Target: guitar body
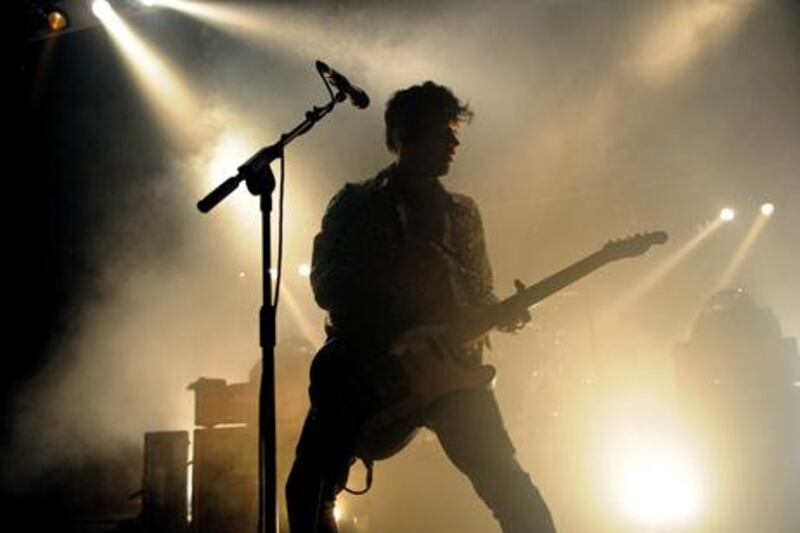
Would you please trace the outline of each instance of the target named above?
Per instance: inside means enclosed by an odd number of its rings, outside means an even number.
[[[490,385],[495,375],[494,367],[486,366],[466,365],[440,340],[445,329],[440,326],[423,326],[409,330],[384,349],[373,353],[354,353],[360,349],[335,339],[327,342],[315,359],[312,376],[312,395],[317,394],[320,405],[335,412],[338,419],[353,433],[358,457],[375,460],[387,458],[403,449],[412,439],[425,420],[426,410],[439,398],[456,391]]]

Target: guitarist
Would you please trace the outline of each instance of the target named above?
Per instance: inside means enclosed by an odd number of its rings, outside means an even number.
[[[363,183],[347,184],[331,201],[314,242],[311,282],[317,303],[328,312],[328,342],[316,357],[311,369],[311,406],[296,451],[296,458],[285,490],[292,533],[336,532],[333,510],[336,495],[345,488],[350,467],[357,457],[355,433],[327,384],[340,381],[336,373],[361,358],[380,353],[392,339],[414,326],[441,323],[495,301],[481,218],[476,203],[468,196],[447,192],[438,179],[447,174],[459,144],[457,136],[459,125],[472,119],[472,111],[447,88],[429,81],[396,92],[385,107],[386,145],[397,157],[394,163]],[[450,461],[470,479],[476,491],[491,510],[505,533],[555,532],[549,509],[526,473],[516,460],[514,447],[506,431],[493,392],[486,387],[452,393],[434,401],[420,422],[436,433]],[[465,365],[480,365],[484,340],[458,354]],[[503,331],[515,331],[531,318],[527,314],[510,318]],[[388,380],[380,387],[393,385]]]

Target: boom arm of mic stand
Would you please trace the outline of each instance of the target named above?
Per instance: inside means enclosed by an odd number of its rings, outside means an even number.
[[[340,103],[346,99],[346,95],[340,90],[329,103],[322,107],[315,106],[305,114],[305,120],[288,133],[282,134],[278,142],[260,150],[238,168],[238,175],[228,178],[197,203],[197,208],[203,213],[208,213],[234,191],[235,191],[243,180],[247,181],[249,190],[252,194],[257,195],[274,190],[274,180],[269,165],[275,160],[283,156],[283,148],[296,138],[310,131],[314,125],[332,110],[336,104]],[[266,176],[272,184],[259,185],[258,176]]]
[[[201,212],[206,213],[210,211],[230,194],[236,190],[242,181],[246,182],[248,189],[253,195],[258,196],[271,193],[275,186],[275,181],[269,165],[276,159],[282,157],[284,144],[282,139],[278,143],[261,149],[246,162],[238,168],[238,175],[228,178],[197,203],[197,207]]]

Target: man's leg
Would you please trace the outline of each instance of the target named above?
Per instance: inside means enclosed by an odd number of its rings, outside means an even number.
[[[476,491],[491,510],[501,526],[504,533],[554,533],[555,529],[551,515],[544,501],[526,473],[517,462],[513,445],[505,429],[494,395],[492,391],[479,389],[455,393],[435,402],[429,418],[429,425],[436,432],[445,452],[456,467],[469,477]]]
[[[297,447],[295,460],[286,485],[286,495],[288,519],[291,533],[335,533],[337,529],[333,514],[334,503],[337,494],[344,488],[353,458],[346,445],[333,429],[332,420],[326,420],[312,407],[307,417]]]

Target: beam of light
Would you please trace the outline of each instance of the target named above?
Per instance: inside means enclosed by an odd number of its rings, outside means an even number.
[[[193,123],[198,115],[199,107],[194,97],[188,89],[188,84],[183,81],[175,66],[171,65],[139,37],[106,0],[95,0],[92,5],[92,11],[98,17],[127,64],[136,82],[142,91],[156,118],[160,121],[172,140],[178,143],[186,142],[190,133],[188,126]]]
[[[33,107],[37,107],[42,94],[42,90],[47,86],[48,77],[50,74],[50,67],[58,41],[57,39],[48,39],[43,44],[41,52],[36,64],[34,77],[35,81],[30,92],[30,101]]]
[[[324,340],[319,330],[318,321],[312,323],[303,311],[294,293],[289,287],[287,283],[282,283],[279,303],[285,303],[293,319],[304,337],[313,345],[315,349],[322,346]]]
[[[611,138],[607,133],[614,130],[617,120],[630,103],[619,97],[630,77],[651,82],[664,82],[674,79],[705,51],[729,38],[751,11],[757,0],[694,0],[690,2],[653,3],[652,22],[643,26],[641,35],[631,52],[620,59],[620,63],[609,70],[609,74],[598,82],[591,93],[581,94],[579,101],[571,102],[566,116],[555,115],[551,124],[538,123],[532,126],[529,141],[512,147],[497,170],[499,174],[514,172],[518,162],[527,160],[535,152],[542,174],[581,176],[590,172],[594,174],[602,173]],[[582,157],[574,157],[576,146],[581,150]],[[573,129],[572,124],[580,125]]]
[[[244,32],[250,35],[258,35],[263,32],[274,30],[275,21],[267,19],[263,20],[257,15],[259,11],[250,6],[234,3],[230,4],[214,3],[189,0],[149,0],[149,5],[163,7],[175,10],[216,25],[232,32]]]
[[[732,258],[723,272],[720,276],[711,294],[728,287],[734,280],[742,266],[745,262],[758,238],[766,226],[769,216],[757,216],[751,225],[746,235],[737,248]]]
[[[434,61],[431,54],[425,54],[415,49],[398,47],[379,39],[367,40],[346,27],[341,27],[331,23],[329,18],[295,10],[272,6],[202,2],[190,0],[153,0],[154,5],[179,11],[235,36],[247,38],[273,49],[278,47],[305,60],[315,57],[330,57],[347,58],[351,62],[375,72],[381,72],[381,77],[371,81],[395,88],[400,83],[426,76],[441,75],[448,63]],[[390,60],[394,68],[387,70],[386,65]]]
[[[652,81],[667,81],[674,78],[684,70],[705,51],[716,44],[728,39],[742,23],[756,4],[756,0],[697,0],[690,2],[677,2],[669,6],[667,12],[658,11],[654,16],[654,22],[644,28],[645,38],[631,60],[632,68],[641,76]]]
[[[261,222],[257,199],[248,193],[243,185],[225,200],[228,208],[219,210],[225,224],[231,225],[222,232],[235,236],[231,241],[238,249],[237,253],[248,255],[250,260],[258,260],[260,256]],[[226,178],[235,174],[238,166],[257,150],[257,146],[243,135],[236,132],[227,131],[220,134],[202,161],[198,170],[202,177],[199,181],[198,193],[204,194]],[[321,346],[323,340],[321,336],[319,325],[322,321],[317,317],[308,317],[294,292],[290,287],[284,270],[279,304],[287,308],[290,318],[300,331],[302,335],[316,346]],[[302,276],[310,275],[310,268],[308,264],[299,266],[298,272]],[[277,279],[277,271],[270,267],[269,274],[273,287]],[[277,243],[277,224],[272,224],[272,242]],[[293,212],[293,203],[287,200],[285,207],[287,213]],[[288,232],[285,236],[286,243],[293,243],[292,234]]]
[[[499,174],[514,171],[520,160],[526,160],[530,153],[537,153],[537,165],[542,166],[544,161],[553,168],[542,167],[543,174],[563,175],[567,172],[578,176],[591,172],[595,174],[602,171],[601,165],[606,161],[610,137],[607,132],[614,130],[616,120],[630,103],[619,97],[629,79],[662,82],[672,80],[713,44],[725,41],[744,20],[757,0],[696,0],[691,2],[661,3],[653,3],[652,22],[643,26],[641,38],[609,73],[597,83],[593,92],[580,95],[580,100],[570,103],[568,116],[554,116],[552,124],[537,124],[531,127],[530,142],[514,145],[504,160],[508,168],[497,168]],[[583,157],[574,157],[576,147],[580,148]],[[571,124],[579,124],[572,132]]]
[[[733,256],[713,286],[699,302],[692,314],[692,319],[688,322],[693,325],[699,318],[709,299],[715,294],[723,289],[730,288],[749,255],[758,238],[765,228],[770,217],[762,214],[762,216],[757,216],[754,220],[745,236],[736,249]]]
[[[723,221],[718,218],[708,224],[693,238],[686,243],[640,281],[625,293],[615,302],[608,306],[608,310],[603,313],[602,318],[606,320],[612,320],[622,311],[632,305],[649,292],[652,288],[678,265],[684,261],[723,225]]]

